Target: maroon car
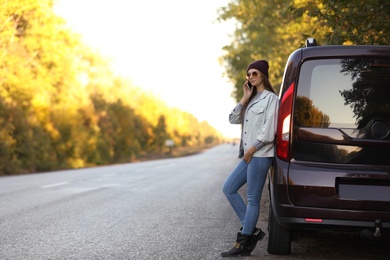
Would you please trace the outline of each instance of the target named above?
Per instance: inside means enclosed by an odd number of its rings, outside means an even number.
[[[370,239],[379,239],[382,234],[390,230],[390,46],[316,46],[314,39],[309,39],[305,47],[297,50],[291,54],[287,62],[280,92],[280,106],[275,160],[269,177],[270,207],[268,252],[272,254],[289,254],[291,250],[291,242],[297,233],[306,230],[347,230],[360,232]]]

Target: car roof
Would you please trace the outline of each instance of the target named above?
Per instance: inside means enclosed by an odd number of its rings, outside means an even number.
[[[353,56],[355,57],[358,56],[362,57],[367,56],[386,56],[384,57],[390,56],[390,46],[368,45],[334,45],[330,46],[317,46],[301,48],[302,53],[301,54],[302,59],[313,57],[320,58],[330,58],[335,57],[333,58]]]

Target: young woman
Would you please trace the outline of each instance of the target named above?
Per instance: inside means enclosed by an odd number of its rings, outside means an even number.
[[[242,124],[240,151],[239,158],[243,158],[234,169],[225,181],[222,190],[238,217],[242,225],[241,231],[237,233],[237,239],[233,247],[229,250],[220,254],[224,257],[235,256],[247,256],[253,251],[258,241],[264,237],[266,234],[256,227],[259,216],[260,208],[260,200],[267,173],[273,159],[274,153],[274,139],[276,132],[277,117],[279,104],[279,100],[268,79],[268,62],[265,60],[257,60],[249,65],[247,69],[247,80],[243,87],[244,94],[241,100],[229,115],[230,124]],[[245,203],[243,198],[239,195],[238,191],[245,183],[247,184],[246,199],[247,203]]]

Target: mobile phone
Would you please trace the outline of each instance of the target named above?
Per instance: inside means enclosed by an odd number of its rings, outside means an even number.
[[[248,80],[248,83],[247,84],[249,89],[253,88],[252,87],[252,85]]]

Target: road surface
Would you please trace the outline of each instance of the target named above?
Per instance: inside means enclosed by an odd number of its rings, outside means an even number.
[[[22,260],[49,259],[168,259],[222,259],[219,253],[230,248],[233,243],[240,224],[222,193],[221,188],[224,180],[237,162],[237,146],[226,144],[212,148],[203,153],[186,157],[74,170],[0,178],[0,259],[18,259]],[[251,256],[242,259],[382,259],[390,255],[389,248],[390,240],[385,240],[378,243],[362,241],[357,234],[331,233],[324,232],[312,234],[292,244],[292,255],[286,256],[269,255],[266,250],[268,236],[260,242]],[[257,225],[266,231],[268,216],[268,202],[267,189],[264,189],[260,219]]]

